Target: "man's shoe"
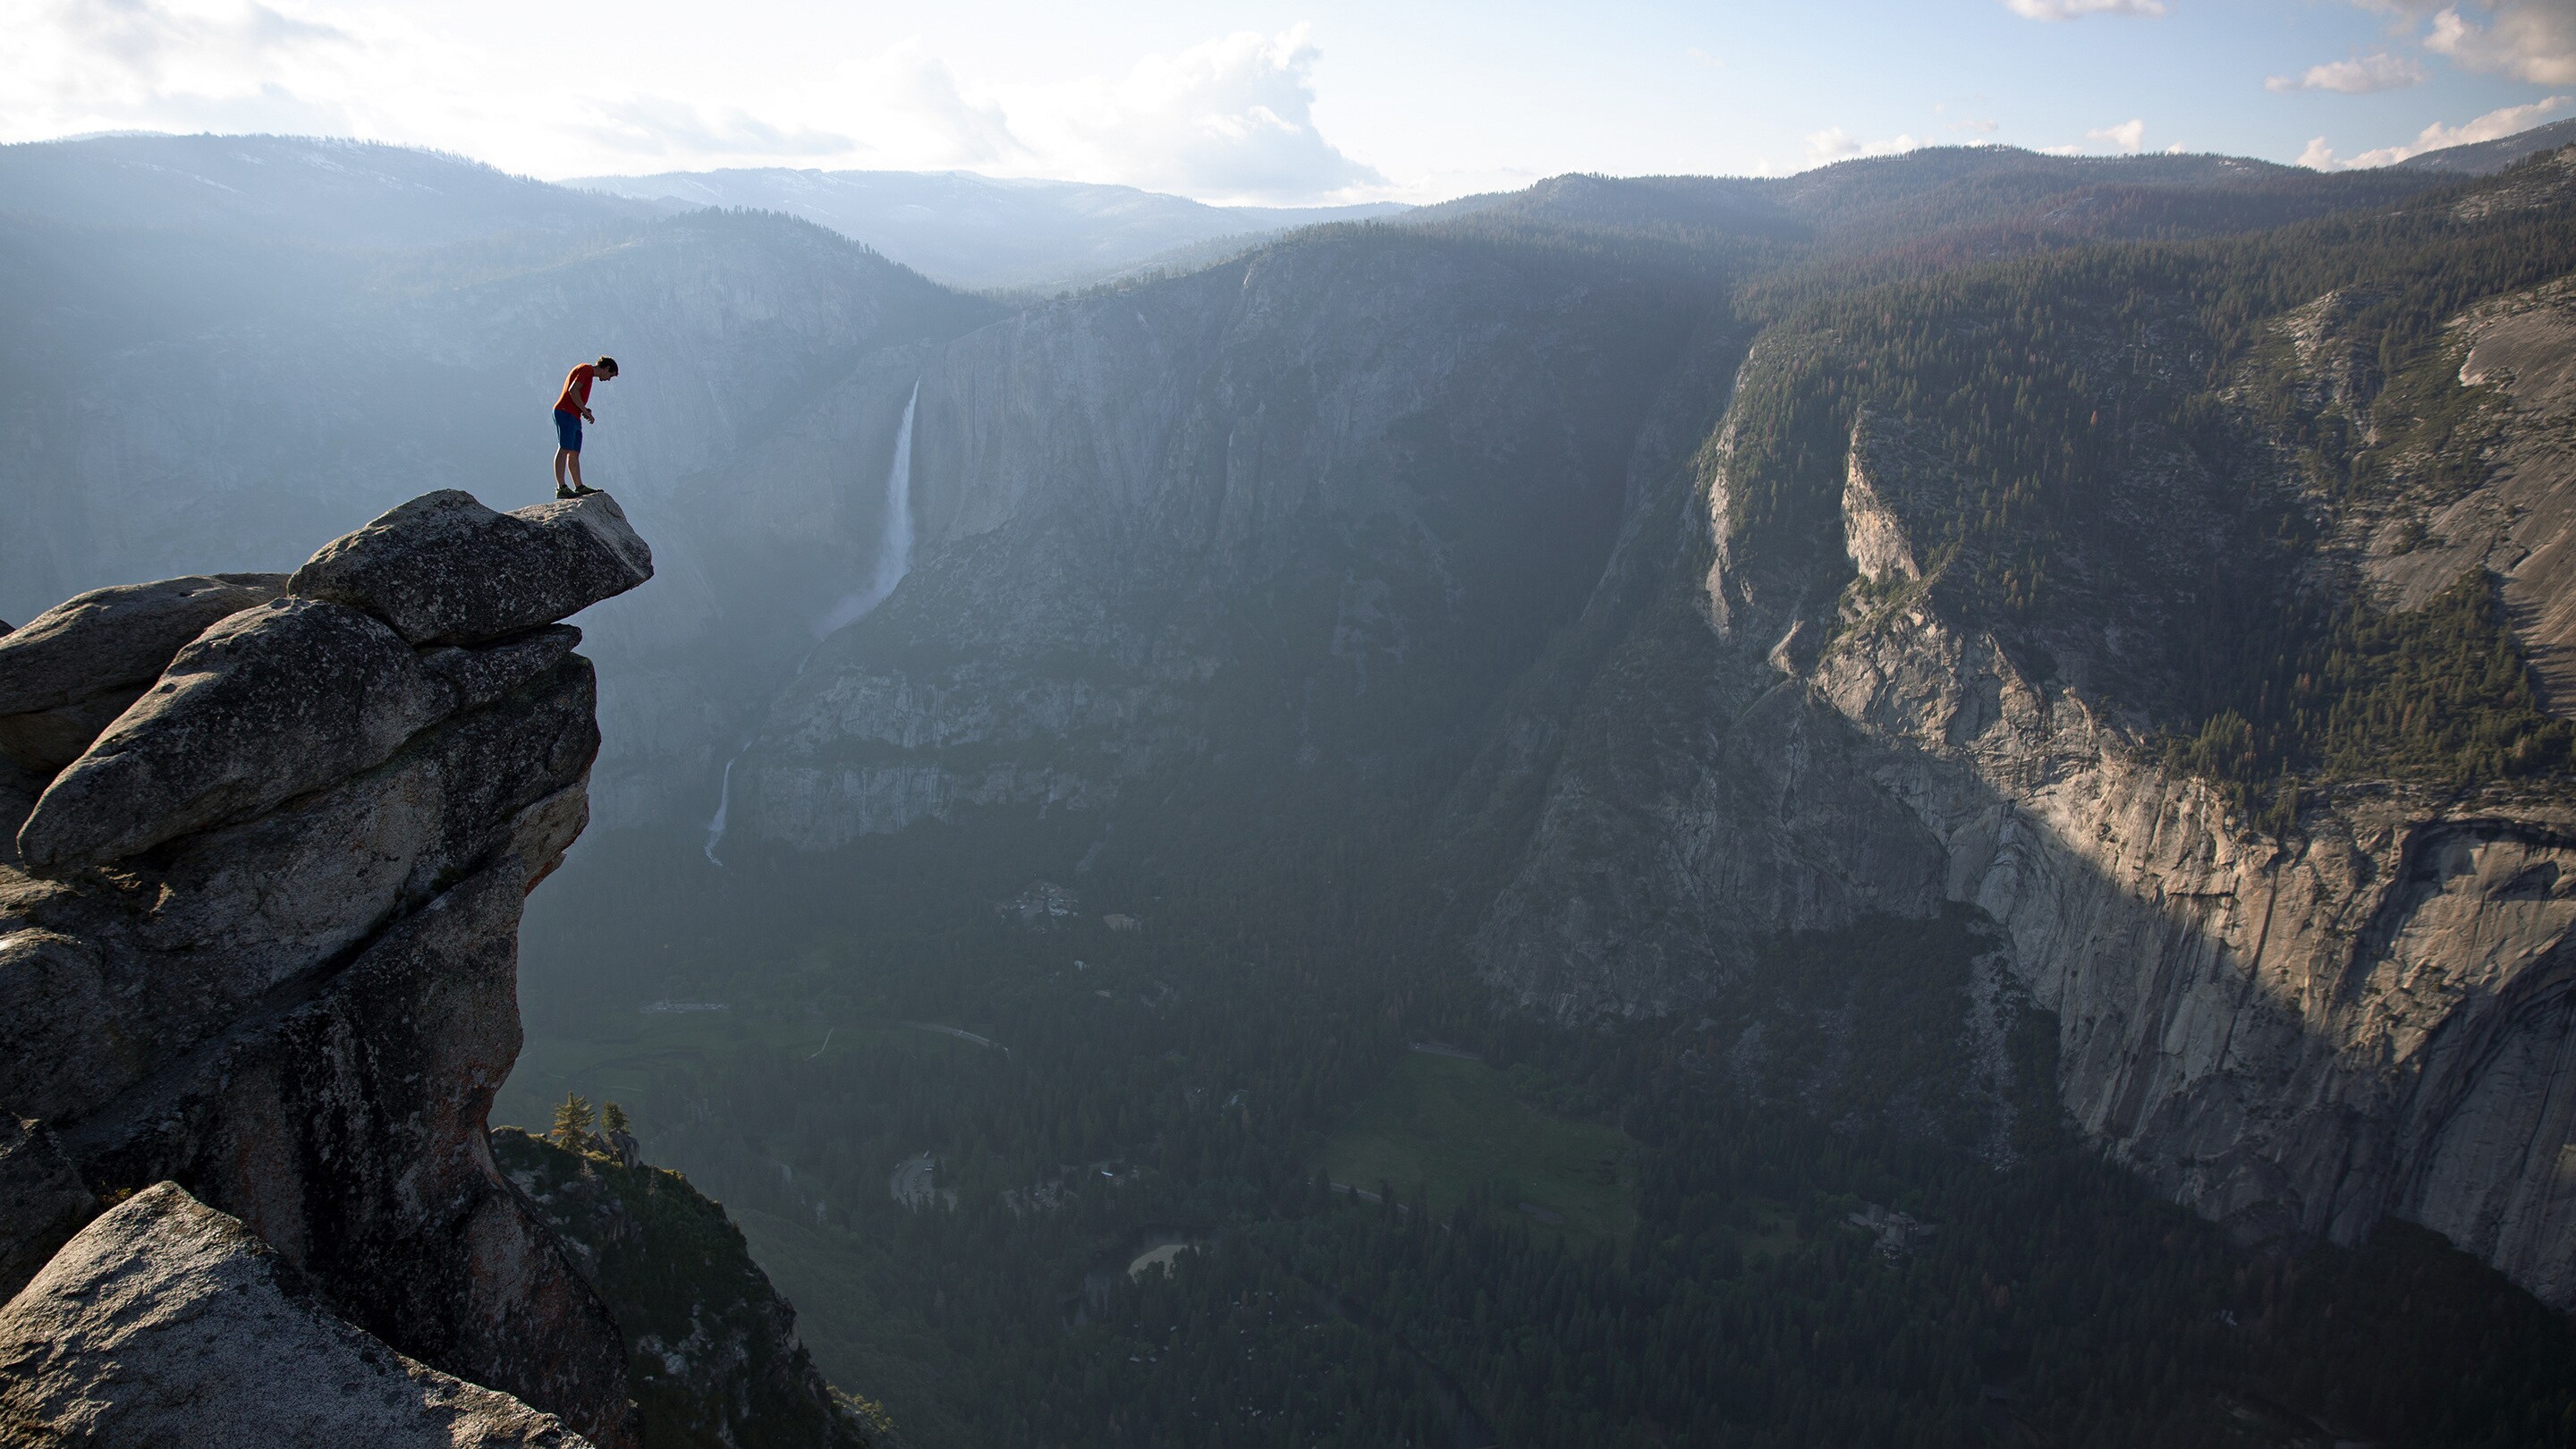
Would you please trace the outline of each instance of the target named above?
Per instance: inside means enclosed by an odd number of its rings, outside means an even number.
[[[558,483],[554,496],[559,500],[568,500],[580,496],[568,484]]]
[[[584,484],[576,487],[573,497],[583,497],[601,494],[606,490],[590,487]]]

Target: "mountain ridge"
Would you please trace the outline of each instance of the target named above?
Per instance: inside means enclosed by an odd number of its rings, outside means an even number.
[[[561,186],[637,200],[783,211],[825,225],[946,283],[967,288],[1061,288],[1100,280],[1220,241],[1251,244],[1299,226],[1397,215],[1408,208],[1391,203],[1315,207],[1217,206],[1131,187],[1035,179],[993,178],[970,172],[837,171],[743,168],[712,171],[570,178]]]

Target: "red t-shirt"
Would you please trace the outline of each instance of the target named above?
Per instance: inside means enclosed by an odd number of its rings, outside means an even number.
[[[595,365],[586,363],[576,366],[568,373],[562,393],[554,407],[555,411],[576,413],[586,406],[596,374]]]

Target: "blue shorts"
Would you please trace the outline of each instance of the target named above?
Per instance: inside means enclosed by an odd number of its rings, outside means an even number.
[[[552,413],[557,433],[559,448],[578,455],[582,447],[582,421],[577,413],[557,410]]]

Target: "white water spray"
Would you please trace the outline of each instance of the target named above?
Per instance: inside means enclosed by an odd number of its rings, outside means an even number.
[[[900,419],[885,495],[885,512],[878,552],[869,578],[861,588],[845,596],[810,624],[810,632],[818,641],[866,615],[892,593],[909,569],[913,546],[913,530],[910,514],[912,440],[919,385],[917,381]]]
[[[739,752],[727,760],[721,778],[719,802],[708,826],[708,835],[704,848],[705,857],[713,864],[723,864],[714,851],[726,832],[729,814],[730,771],[741,756]],[[748,749],[747,740],[743,748]]]
[[[913,547],[913,531],[910,513],[912,435],[919,388],[917,380],[900,419],[885,494],[885,513],[877,555],[866,583],[810,622],[809,631],[817,642],[866,615],[892,593],[909,569]],[[721,866],[716,850],[728,828],[731,769],[749,747],[748,739],[726,763],[720,781],[719,803],[709,822],[704,853],[711,863]],[[801,675],[813,652],[810,648],[797,664],[795,673]]]

